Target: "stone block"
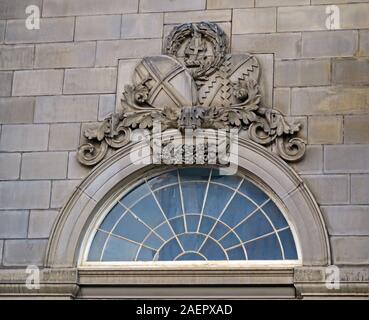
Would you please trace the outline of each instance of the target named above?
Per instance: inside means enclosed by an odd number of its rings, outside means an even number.
[[[327,17],[326,10],[326,6],[298,6],[294,7],[284,7],[278,8],[277,20],[278,32],[304,31],[327,30],[326,23]]]
[[[78,162],[76,156],[76,152],[71,152],[69,153],[68,164],[68,179],[81,179],[85,178],[92,169],[91,167],[84,166]]]
[[[243,9],[234,9],[233,14],[233,24],[232,33],[235,34],[260,33],[276,32],[276,8],[265,8]]]
[[[21,179],[61,179],[66,178],[67,172],[68,152],[34,152],[32,153],[24,153],[22,157],[21,174]]]
[[[1,0],[0,3],[0,19],[24,19],[27,17],[26,12],[26,8],[30,5],[34,5],[39,7],[40,9],[42,6],[42,0]]]
[[[325,146],[324,153],[324,168],[325,172],[332,173],[354,173],[369,172],[369,145],[339,145],[335,146]]]
[[[62,70],[32,70],[28,71],[15,71],[14,75],[12,96],[26,96],[49,95],[56,95],[62,93],[62,87],[63,83],[64,71]]]
[[[293,168],[300,174],[311,174],[322,173],[323,171],[323,146],[315,145],[308,145],[304,156],[301,160],[297,162],[292,164]]]
[[[205,11],[201,11],[179,12],[175,12],[165,13],[164,18],[164,24],[176,24],[194,22],[208,21],[213,22],[228,22],[232,20],[231,10],[207,10]]]
[[[0,240],[0,267],[2,264],[3,250],[4,244],[4,240]]]
[[[115,95],[101,95],[99,99],[99,105],[98,120],[100,121],[104,120],[107,116],[114,112],[115,112],[116,100],[116,99]]]
[[[292,89],[291,112],[292,115],[323,115],[346,114],[352,114],[365,113],[369,112],[369,91],[365,88],[356,87],[351,88],[339,87],[317,87],[315,88],[296,88]]]
[[[330,73],[331,71],[330,60],[326,59],[327,60],[291,60],[275,61],[275,87],[288,87],[309,86],[313,86],[326,85],[330,84]]]
[[[36,122],[73,122],[96,121],[98,109],[98,95],[77,95],[75,96],[63,96],[37,97],[36,100],[34,120]],[[88,79],[91,84],[94,80],[93,75]],[[81,76],[78,72],[76,76]],[[69,84],[72,88],[72,83]],[[87,78],[83,81],[86,82]]]
[[[315,197],[317,201],[320,205],[329,204],[349,204],[349,175],[302,175],[303,179],[312,192]]]
[[[336,57],[347,56],[349,57],[355,55],[358,48],[358,32],[353,30],[341,31],[336,30],[332,31],[306,32],[302,33],[302,57]]]
[[[93,67],[95,60],[96,42],[81,42],[79,43],[72,43],[50,44],[44,44],[36,45],[35,62],[35,68],[62,68],[85,67]]]
[[[163,33],[163,13],[151,13],[149,14],[135,14],[123,15],[122,19],[121,38],[124,39],[147,38],[161,38]]]
[[[138,0],[103,0],[105,1],[97,0],[62,0],[64,1],[56,0],[43,0],[43,16],[47,17],[50,16],[69,16],[92,15],[107,14],[128,13],[132,13],[137,12],[138,6]]]
[[[122,18],[121,15],[102,15],[98,16],[82,16],[76,17],[75,38],[76,41],[93,40],[111,40],[120,38],[121,26],[121,22]]]
[[[338,60],[334,60],[332,66],[332,81],[334,84],[353,85],[360,85],[369,84],[369,59],[340,59]]]
[[[369,236],[369,206],[323,206],[322,209],[328,231],[330,235],[353,236]]]
[[[28,69],[33,67],[34,52],[34,45],[15,45],[17,46],[0,45],[0,70],[11,70],[24,69]]]
[[[206,5],[206,0],[154,0],[156,1],[148,0],[140,0],[139,7],[139,12],[160,12],[179,11],[183,11],[200,10],[205,9]]]
[[[39,265],[39,266],[43,265],[47,245],[48,241],[46,240],[6,240],[4,245],[3,264],[5,266],[18,266]]]
[[[365,56],[369,56],[369,30],[360,30],[359,35],[360,42],[359,47],[359,55]]]
[[[4,97],[12,95],[11,94],[12,83],[13,77],[13,72],[0,72],[0,97]]]
[[[273,108],[278,110],[284,114],[285,115],[290,115],[290,104],[291,96],[290,89],[288,88],[275,88],[273,94],[274,94],[273,101]]]
[[[369,264],[369,237],[331,237],[331,243],[333,259],[333,263],[339,265],[350,265],[352,264],[356,265],[361,264]]]
[[[7,27],[5,37],[5,42],[10,44],[17,43],[31,43],[54,42],[62,42],[73,41],[74,31],[74,17],[68,17],[64,18],[40,18],[40,28],[38,29],[27,30],[25,26],[25,20],[8,20]]]
[[[28,238],[49,238],[53,225],[59,213],[57,210],[31,210],[29,218]]]
[[[351,203],[354,204],[369,204],[369,174],[355,174],[351,175]]]
[[[369,28],[369,21],[368,17],[369,7],[369,3],[363,3],[359,4],[350,4],[339,6],[340,10],[340,27],[343,29],[364,29]]]
[[[98,41],[97,45],[96,62],[96,66],[118,66],[118,59],[133,59],[142,58],[146,56],[152,56],[161,54],[162,39],[137,39],[133,40]]]
[[[21,155],[18,153],[0,153],[0,180],[15,180],[19,178]]]
[[[300,56],[301,46],[301,34],[297,33],[274,33],[270,34],[236,35],[232,35],[232,53],[242,53],[246,52],[255,53],[274,53],[276,58],[280,59],[289,58],[296,58]]]
[[[0,209],[45,209],[49,208],[50,199],[51,185],[50,181],[5,181],[0,183]]]
[[[126,84],[127,85],[132,84],[132,78],[134,71],[135,68],[139,61],[138,59],[132,59],[128,60],[119,60],[118,73],[117,91],[116,96],[116,111],[121,111],[121,100],[123,97],[123,90]]]
[[[355,115],[349,116],[350,115],[344,117],[344,143],[369,143],[369,115]]]
[[[3,43],[5,37],[6,25],[6,21],[4,20],[0,20],[0,43]]]
[[[64,205],[65,205],[68,199],[72,194],[76,187],[80,182],[80,180],[61,180],[59,181],[53,181],[52,185],[51,202],[51,208],[60,208]]]
[[[255,6],[257,7],[261,7],[278,6],[276,7],[283,6],[287,6],[304,5],[308,5],[310,4],[310,0],[255,0]]]
[[[82,69],[70,69],[65,71],[65,77],[63,93],[67,94],[90,93],[116,93],[116,86],[117,72],[116,68],[84,68]]]
[[[50,125],[49,148],[49,150],[76,150],[79,144],[80,130],[81,125],[78,123],[67,123],[63,124],[54,124]]]
[[[28,220],[29,215],[28,211],[24,210],[25,211],[0,211],[0,238],[12,239],[13,238],[27,238]]]
[[[308,134],[309,132],[308,140],[309,144],[338,144],[343,142],[343,116],[313,116],[308,118]]]
[[[237,8],[245,8],[254,7],[254,0],[207,0],[207,9],[225,9],[230,8],[228,9]]]
[[[0,143],[0,150],[5,151],[38,151],[47,150],[49,130],[49,125],[3,125],[2,128]]]

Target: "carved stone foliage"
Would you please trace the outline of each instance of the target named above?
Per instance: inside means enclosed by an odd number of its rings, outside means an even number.
[[[248,54],[230,54],[227,36],[217,24],[207,22],[183,24],[174,28],[167,39],[164,51],[165,55],[146,57],[135,68],[132,84],[125,86],[121,103],[122,111],[111,115],[95,128],[86,130],[85,135],[90,142],[79,147],[77,155],[79,161],[86,165],[95,165],[105,157],[109,148],[118,149],[129,143],[132,131],[137,128],[152,130],[155,121],[160,121],[162,131],[169,129],[178,129],[182,131],[186,129],[232,129],[247,130],[249,139],[266,146],[274,144],[279,155],[287,161],[297,161],[305,154],[305,142],[294,135],[300,131],[300,124],[288,123],[283,115],[278,110],[262,105],[259,83],[260,67],[256,58]]]

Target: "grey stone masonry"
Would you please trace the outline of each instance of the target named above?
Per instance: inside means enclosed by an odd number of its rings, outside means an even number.
[[[123,15],[122,20],[121,35],[121,39],[149,38],[161,38],[163,31],[163,13],[150,13],[148,14],[135,14]]]
[[[206,4],[206,0],[158,0],[154,1],[150,0],[140,0],[140,4],[139,11],[142,12],[154,12],[173,11],[177,11],[198,10],[205,9]]]
[[[19,266],[38,265],[42,265],[44,258],[47,244],[47,240],[6,240],[4,245],[3,262],[3,266]]]
[[[340,59],[334,61],[333,64],[332,79],[333,83],[337,84],[346,85],[362,85],[369,84],[369,59]]]
[[[50,234],[53,225],[57,217],[59,212],[56,210],[31,210],[29,217],[28,238],[48,238]]]
[[[101,15],[97,16],[81,16],[76,18],[75,35],[75,41],[92,40],[111,40],[120,38],[121,28],[121,22],[122,18],[121,15]]]
[[[276,32],[276,8],[258,8],[256,9],[234,9],[233,18],[233,25],[232,34],[258,33]]]
[[[356,204],[369,204],[369,174],[355,174],[351,176],[351,203]]]
[[[0,180],[15,180],[19,178],[21,158],[21,154],[17,153],[0,153]]]
[[[333,256],[333,262],[336,264],[369,264],[369,237],[332,237],[331,241]]]
[[[42,6],[42,0],[1,0],[0,3],[0,19],[24,19],[26,16],[25,9],[26,11],[27,6],[32,5],[38,6],[40,9]]]
[[[26,209],[21,211],[0,211],[0,238],[5,238],[9,239],[14,238],[26,238],[27,236],[29,213]]]
[[[34,45],[18,45],[14,46],[0,45],[0,70],[28,69],[33,67],[34,51]]]
[[[11,72],[0,72],[0,97],[9,96],[11,95],[11,89],[12,85],[13,73]]]

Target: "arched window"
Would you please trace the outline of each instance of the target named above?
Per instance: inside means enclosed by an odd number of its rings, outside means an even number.
[[[92,263],[160,261],[243,261],[247,260],[289,262],[297,261],[299,257],[291,227],[270,192],[265,191],[243,174],[231,175],[221,175],[218,169],[204,168],[183,168],[169,171],[147,178],[142,179],[116,200],[97,222],[87,245],[84,259],[86,263]]]

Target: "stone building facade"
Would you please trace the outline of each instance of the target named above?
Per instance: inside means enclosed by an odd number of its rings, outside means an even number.
[[[218,297],[306,297],[319,296],[368,297],[369,285],[369,1],[361,0],[88,0],[0,0],[0,297],[13,295],[32,296],[85,297],[177,296]],[[213,22],[222,28],[228,37],[232,54],[253,53],[260,63],[263,103],[282,112],[288,120],[298,120],[303,126],[297,136],[306,142],[306,151],[302,160],[291,163],[273,159],[268,149],[244,142],[239,150],[250,163],[262,154],[267,160],[258,163],[273,181],[284,181],[283,173],[297,189],[301,187],[301,201],[294,200],[295,210],[303,212],[298,229],[307,234],[314,223],[309,220],[307,211],[322,217],[316,239],[300,238],[301,246],[308,257],[310,245],[317,248],[302,265],[291,268],[242,268],[227,270],[227,266],[181,270],[183,277],[178,279],[178,269],[162,269],[115,267],[100,273],[97,269],[80,268],[76,256],[94,213],[94,206],[119,183],[103,181],[106,175],[120,177],[113,164],[123,164],[128,154],[119,151],[93,170],[79,163],[76,156],[78,147],[87,141],[84,131],[101,122],[111,113],[119,110],[124,86],[130,83],[133,70],[142,57],[162,55],[165,40],[175,26],[185,23],[198,23],[203,21]],[[40,10],[40,29],[27,30],[25,23],[30,14],[25,11],[31,4]],[[41,285],[39,289],[28,289],[26,268],[32,265],[40,269]],[[328,266],[338,266],[340,287],[333,289],[326,285]],[[90,193],[93,188],[104,191],[99,201]],[[63,250],[60,239],[77,245]],[[128,168],[121,181],[129,177]],[[270,187],[278,195],[278,187]],[[79,213],[71,220],[76,209]]]

